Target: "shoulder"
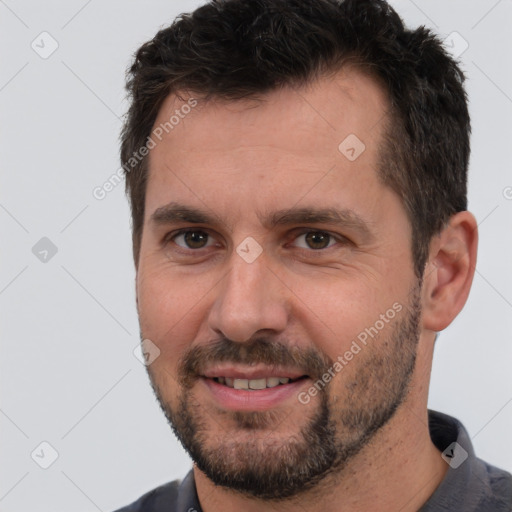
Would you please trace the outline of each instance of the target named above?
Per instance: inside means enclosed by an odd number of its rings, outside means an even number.
[[[508,472],[492,465],[476,456],[471,440],[467,431],[460,421],[450,416],[433,410],[429,410],[429,429],[432,440],[450,466],[444,479],[425,505],[421,508],[421,512],[431,512],[461,510],[468,512],[512,512],[512,475]]]
[[[479,459],[484,469],[483,474],[483,478],[487,485],[484,489],[482,500],[483,507],[495,507],[493,508],[483,508],[483,510],[492,510],[508,512],[512,509],[512,475],[508,472]]]
[[[115,512],[164,512],[173,512],[176,510],[178,494],[180,484],[180,480],[176,480],[162,485],[146,493],[134,502],[122,508],[116,510]]]

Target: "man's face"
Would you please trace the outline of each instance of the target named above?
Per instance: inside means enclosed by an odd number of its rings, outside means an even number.
[[[137,298],[142,337],[156,344],[161,353],[147,369],[163,411],[200,470],[217,483],[259,498],[278,499],[296,495],[342,467],[368,444],[370,437],[389,420],[406,395],[414,365],[419,331],[421,305],[411,257],[411,228],[398,196],[379,182],[376,171],[386,105],[385,95],[373,81],[359,73],[345,71],[306,90],[285,89],[266,95],[263,103],[216,101],[188,112],[150,152],[143,235],[137,277]],[[185,103],[169,96],[160,112],[154,127],[166,122]],[[324,213],[341,212],[337,219]]]

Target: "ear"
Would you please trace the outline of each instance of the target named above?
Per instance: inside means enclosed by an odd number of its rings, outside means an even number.
[[[476,263],[478,239],[477,223],[475,218],[469,211],[462,211],[452,216],[447,226],[431,240],[429,258],[424,271],[422,295],[423,307],[423,314],[422,319],[424,328],[433,331],[438,332],[446,328],[451,323],[461,310],[466,302],[473,280]]]

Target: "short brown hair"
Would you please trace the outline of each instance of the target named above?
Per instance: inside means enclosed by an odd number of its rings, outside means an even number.
[[[467,170],[470,148],[470,123],[462,70],[443,48],[440,40],[425,27],[407,30],[397,14],[384,0],[212,0],[190,13],[179,15],[171,26],[160,31],[137,51],[133,62],[127,73],[126,87],[129,94],[130,106],[121,135],[121,156],[132,213],[133,256],[137,266],[142,235],[147,174],[147,156],[128,169],[126,164],[133,154],[146,144],[161,106],[168,95],[182,91],[192,91],[206,101],[212,98],[232,100],[255,98],[280,87],[306,85],[323,75],[341,69],[348,58],[375,77],[387,92],[391,108],[387,118],[378,171],[381,181],[393,189],[401,198],[412,227],[411,249],[417,277],[423,274],[431,238],[440,231],[452,215],[467,208]]]

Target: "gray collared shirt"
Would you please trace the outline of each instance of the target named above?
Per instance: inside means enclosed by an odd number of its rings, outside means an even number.
[[[445,454],[445,459],[450,466],[444,479],[419,512],[512,512],[512,475],[481,460],[476,457],[471,441],[465,428],[456,418],[429,409],[429,427],[432,440],[438,449]],[[177,480],[160,486],[145,494],[129,506],[117,510],[116,512],[202,512],[197,494],[192,469],[181,482]]]

